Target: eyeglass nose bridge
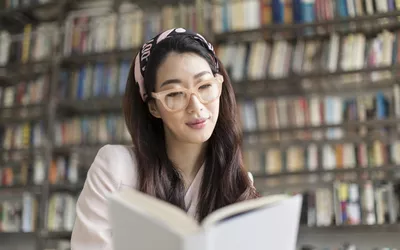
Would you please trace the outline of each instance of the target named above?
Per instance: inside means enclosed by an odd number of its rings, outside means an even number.
[[[186,109],[189,105],[191,101],[193,95],[197,98],[200,103],[202,104],[204,103],[197,90],[199,90],[195,87],[193,87],[191,88],[186,90],[187,98],[187,102],[185,106]]]

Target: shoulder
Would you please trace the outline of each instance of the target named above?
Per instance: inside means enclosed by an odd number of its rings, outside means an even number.
[[[89,171],[100,171],[109,176],[110,180],[111,180],[119,186],[122,185],[134,187],[137,181],[137,167],[136,158],[132,149],[130,146],[122,145],[115,145],[107,144],[99,149],[92,165]]]

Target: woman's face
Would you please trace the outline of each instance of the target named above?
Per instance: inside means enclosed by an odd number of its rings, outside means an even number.
[[[189,103],[185,109],[173,112],[166,109],[159,99],[150,105],[150,109],[153,115],[163,120],[167,140],[172,139],[179,142],[199,144],[208,140],[212,134],[218,118],[219,112],[219,98],[207,104],[203,104],[196,95],[192,94],[189,98]],[[157,71],[156,80],[155,93],[167,90],[183,88],[189,89],[201,82],[215,78],[206,60],[199,56],[193,53],[178,54],[173,52],[168,55]]]

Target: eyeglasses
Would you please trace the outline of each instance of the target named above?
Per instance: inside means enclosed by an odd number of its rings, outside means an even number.
[[[173,112],[179,111],[185,109],[188,105],[192,94],[194,94],[199,100],[202,104],[207,104],[215,100],[220,97],[222,88],[223,79],[222,75],[217,74],[214,78],[199,83],[195,86],[189,89],[185,88],[174,89],[158,92],[152,92],[152,97],[156,99],[160,100],[163,105],[168,111]]]

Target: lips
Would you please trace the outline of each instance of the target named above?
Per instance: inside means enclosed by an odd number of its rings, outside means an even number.
[[[209,119],[201,118],[203,119],[198,119],[191,121],[185,124],[191,128],[195,129],[199,129],[204,128],[208,120]]]

